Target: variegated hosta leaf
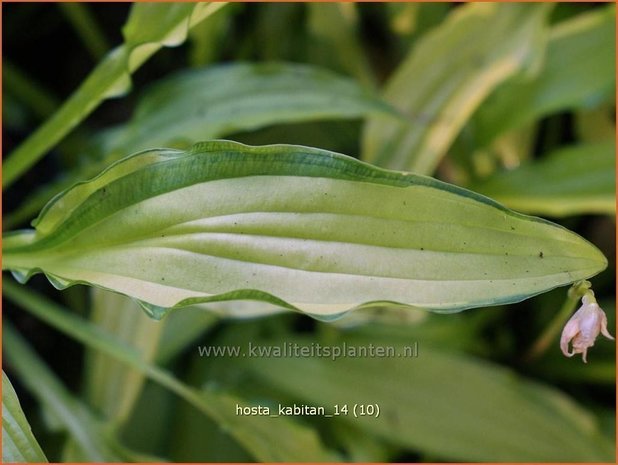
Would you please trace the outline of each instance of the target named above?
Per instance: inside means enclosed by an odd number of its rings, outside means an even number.
[[[363,159],[387,168],[408,170],[423,174],[433,173],[453,141],[487,96],[503,83],[522,73],[528,75],[538,67],[544,49],[546,29],[544,25],[553,5],[546,3],[533,5],[518,3],[494,2],[472,2],[449,13],[448,18],[418,40],[406,58],[385,84],[383,98],[411,116],[408,123],[376,115],[367,122],[363,137]]]
[[[195,145],[190,151],[154,150],[135,154],[113,165],[95,179],[77,185],[56,197],[42,212],[34,230],[5,235],[3,268],[13,270],[22,281],[42,270],[58,288],[84,282],[132,296],[145,303],[153,316],[161,317],[168,308],[225,300],[255,300],[324,317],[338,314],[361,305],[378,302],[395,302],[444,312],[500,303],[515,302],[550,289],[595,275],[606,267],[607,261],[600,251],[578,235],[544,220],[515,213],[483,196],[427,177],[380,169],[343,155],[307,147],[282,145],[251,147],[228,141],[211,141]]]

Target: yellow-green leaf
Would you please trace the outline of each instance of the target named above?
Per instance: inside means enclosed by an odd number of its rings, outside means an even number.
[[[615,214],[615,142],[611,140],[603,143],[582,144],[561,149],[538,161],[527,163],[511,171],[499,172],[484,181],[470,186],[475,190],[491,197],[510,207],[527,213],[557,216],[598,213]]]
[[[514,78],[499,88],[479,110],[472,119],[477,144],[484,146],[489,143],[497,136],[509,130],[518,128],[525,124],[541,117],[558,111],[595,105],[609,97],[614,102],[615,86],[615,63],[616,47],[615,43],[616,13],[615,6],[612,5],[583,14],[554,26],[549,33],[546,55],[537,75],[532,78]]]
[[[537,5],[488,3],[474,3],[455,9],[445,21],[418,41],[408,56],[387,83],[384,92],[384,98],[409,115],[409,122],[404,123],[379,117],[372,118],[367,124],[363,141],[364,146],[363,159],[387,168],[408,170],[421,174],[431,174],[463,126],[485,98],[501,83],[537,63],[539,54],[544,48],[544,23],[550,7],[546,4]]]

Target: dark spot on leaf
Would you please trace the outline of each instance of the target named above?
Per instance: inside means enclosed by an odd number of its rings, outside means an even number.
[[[540,259],[544,258],[544,255],[542,251],[540,251],[539,254],[539,258],[542,258]]]

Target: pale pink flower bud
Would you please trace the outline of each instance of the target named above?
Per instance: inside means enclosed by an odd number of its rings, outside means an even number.
[[[587,349],[593,346],[596,339],[599,333],[611,340],[615,339],[609,333],[607,329],[607,317],[596,301],[591,291],[582,297],[582,306],[573,315],[564,327],[560,342],[560,346],[562,351],[565,356],[570,357],[581,352],[583,356],[583,360],[586,364],[586,359]],[[572,351],[569,353],[569,342],[572,346]]]

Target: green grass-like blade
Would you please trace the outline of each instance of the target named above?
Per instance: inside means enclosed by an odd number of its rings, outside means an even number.
[[[3,324],[3,350],[6,360],[25,386],[62,427],[76,444],[81,457],[86,461],[97,462],[121,462],[126,459],[112,445],[111,435],[106,431],[103,422],[99,419],[78,399],[71,394],[12,326],[6,320]]]
[[[282,417],[276,418],[255,416],[247,417],[236,416],[236,405],[243,407],[248,405],[244,400],[225,392],[205,390],[200,391],[181,382],[167,371],[145,361],[136,350],[109,333],[52,302],[7,280],[3,284],[3,291],[10,300],[62,332],[79,341],[88,347],[105,354],[141,373],[175,393],[195,408],[215,421],[260,462],[299,462],[303,461],[328,462],[335,460],[337,456],[322,445],[315,431],[290,419]],[[21,363],[19,372],[30,377],[30,383],[34,383],[38,370],[45,374],[48,370],[43,364],[30,370],[26,370],[34,364],[30,356],[26,363]],[[56,395],[59,391],[55,388],[51,390],[43,389],[39,391],[41,396]],[[63,410],[70,417],[66,420],[71,422],[76,408],[64,406]],[[12,341],[21,337],[17,336],[10,341],[4,340],[6,347],[13,347],[18,344]],[[43,385],[32,385],[31,389],[38,389]],[[21,359],[12,358],[17,364]],[[12,356],[18,356],[13,349]],[[22,354],[26,351],[16,351]]]
[[[17,396],[6,374],[2,370],[2,422],[3,426],[2,435],[2,463],[25,462],[48,462],[44,454],[32,432],[29,424],[22,410]]]
[[[196,307],[190,307],[181,312],[177,312],[170,315],[164,322],[165,326],[158,346],[155,360],[158,364],[165,365],[169,363],[192,343],[199,339],[210,330],[216,327],[220,320],[219,316],[211,312],[205,312],[201,309]]]
[[[22,70],[9,61],[4,59],[2,72],[3,82],[5,88],[4,92],[14,94],[17,99],[31,109],[32,112],[39,118],[44,119],[50,116],[59,105],[57,98],[53,95],[39,83],[35,81]],[[10,113],[4,121],[10,120]]]
[[[495,199],[510,207],[526,213],[554,216],[561,216],[598,213],[615,215],[616,208],[615,203],[615,142],[611,140],[603,143],[582,144],[561,149],[550,154],[539,161],[530,162],[511,171],[499,172],[482,182],[474,184],[471,188]]]
[[[8,156],[3,164],[2,177],[3,190],[7,188],[22,174],[41,158],[50,149],[92,112],[105,99],[122,95],[130,89],[130,75],[161,47],[178,45],[185,40],[188,29],[222,7],[226,3],[176,4],[162,4],[144,3],[134,5],[125,28],[125,43],[110,52],[97,66],[88,77],[58,111]]]
[[[355,3],[310,2],[306,4],[308,17],[307,25],[310,38],[309,45],[309,53],[315,62],[329,64],[331,68],[340,70],[354,77],[366,87],[372,88],[376,87],[376,80],[359,37],[359,14]]]
[[[108,43],[104,33],[90,11],[89,6],[81,3],[66,3],[62,2],[57,4],[60,10],[70,23],[82,42],[94,59],[99,60],[111,48]]]
[[[87,363],[86,390],[89,403],[103,413],[113,424],[123,424],[131,413],[133,406],[141,391],[145,380],[145,375],[96,350],[88,350],[87,355]],[[90,318],[92,322],[132,346],[148,362],[152,361],[158,346],[163,324],[147,317],[133,300],[124,296],[99,289],[93,288],[91,294],[92,310]]]
[[[614,101],[615,87],[615,63],[616,47],[615,43],[616,15],[615,6],[612,5],[582,14],[558,24],[550,30],[544,62],[536,75],[532,78],[511,80],[496,91],[472,118],[476,143],[481,146],[487,145],[498,135],[555,112],[577,108],[593,106],[604,100]]]
[[[539,53],[544,50],[545,22],[550,5],[479,3],[462,6],[452,11],[444,22],[418,40],[409,55],[385,85],[384,98],[410,116],[410,122],[403,123],[378,117],[370,120],[365,128],[363,159],[386,168],[408,170],[421,174],[432,174],[454,139],[473,113],[490,93],[505,81],[529,68],[537,62]]]
[[[191,151],[153,150],[126,158],[91,181],[79,184],[54,199],[40,214],[35,230],[5,235],[3,268],[15,271],[22,280],[42,270],[59,289],[76,283],[87,283],[126,294],[145,302],[154,316],[162,317],[167,308],[228,300],[252,300],[322,316],[332,316],[367,303],[389,301],[446,312],[522,300],[533,295],[595,275],[606,267],[605,257],[586,240],[554,224],[513,212],[483,196],[430,178],[379,169],[343,155],[308,147],[283,145],[252,147],[223,140],[197,144]]]

